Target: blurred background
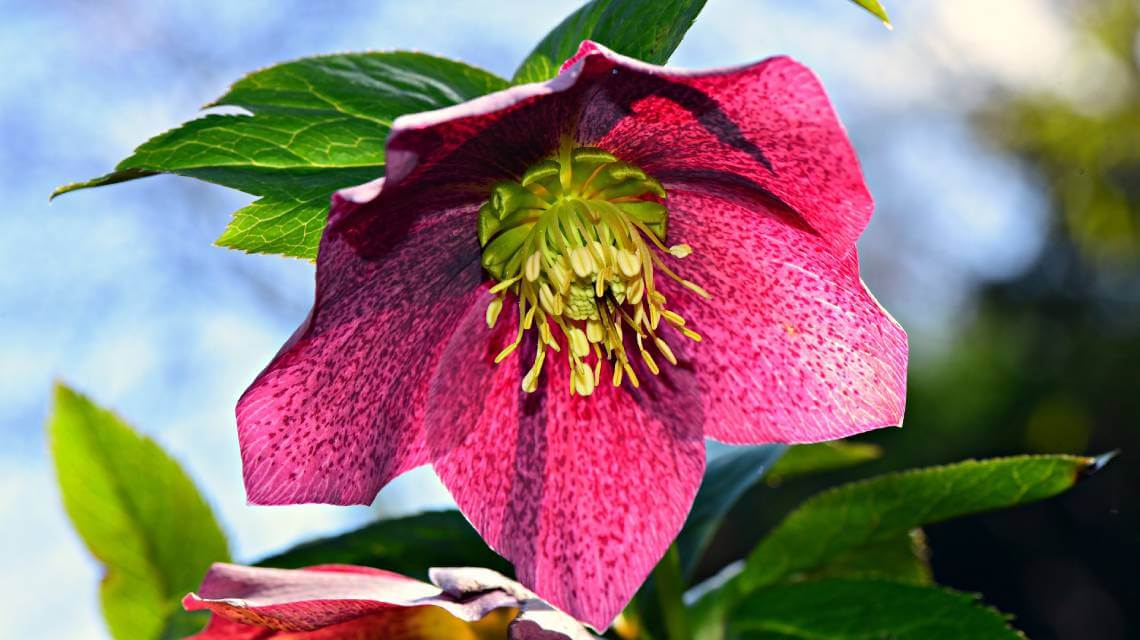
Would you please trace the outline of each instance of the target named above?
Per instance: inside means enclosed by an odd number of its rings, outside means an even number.
[[[981,592],[1032,638],[1126,638],[1140,633],[1138,488],[1140,480],[1140,196],[1140,4],[1134,0],[925,0],[887,1],[893,32],[843,0],[711,0],[672,62],[689,68],[736,64],[778,53],[792,54],[822,75],[860,153],[879,208],[861,244],[866,282],[911,334],[912,360],[907,426],[862,438],[884,446],[883,460],[856,469],[755,491],[737,509],[716,549],[727,558],[747,548],[796,501],[827,484],[892,469],[1019,452],[1124,453],[1100,475],[1057,500],[929,528],[936,579],[958,589]],[[312,265],[301,261],[239,254],[210,246],[232,211],[249,200],[241,194],[181,178],[158,177],[46,201],[54,185],[102,174],[149,136],[181,123],[248,70],[300,56],[349,50],[411,48],[455,57],[507,76],[540,37],[578,4],[575,0],[393,1],[205,0],[190,2],[129,0],[0,2],[0,180],[5,208],[0,236],[0,539],[0,605],[5,637],[104,638],[97,600],[98,570],[70,529],[59,502],[42,430],[52,379],[63,379],[118,412],[177,456],[204,488],[234,540],[236,558],[249,560],[297,540],[346,528],[376,516],[450,504],[446,494],[426,468],[407,475],[384,492],[374,508],[246,507],[232,415],[235,399],[306,314],[312,295]]]

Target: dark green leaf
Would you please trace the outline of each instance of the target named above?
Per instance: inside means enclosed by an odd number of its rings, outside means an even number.
[[[114,638],[145,639],[159,638],[168,615],[177,609],[180,598],[196,587],[212,562],[229,560],[226,540],[209,507],[185,472],[153,441],[134,432],[115,415],[100,408],[81,395],[60,384],[55,391],[54,409],[47,428],[64,505],[74,526],[90,550],[106,568],[100,591],[104,615]]]
[[[1012,506],[1051,497],[1069,488],[1089,470],[1099,465],[1097,459],[1072,456],[1020,456],[982,461],[968,461],[957,464],[885,475],[839,487],[814,496],[795,510],[753,550],[739,579],[746,592],[801,572],[813,569],[848,551],[890,539],[913,528],[963,515]]]
[[[240,107],[252,115],[207,115],[151,139],[118,165],[113,173],[90,181],[60,187],[52,196],[79,189],[105,185],[161,173],[171,173],[201,179],[261,197],[238,212],[218,243],[231,248],[313,258],[326,217],[329,198],[335,190],[383,176],[385,140],[394,119],[401,115],[453,105],[506,87],[506,80],[465,64],[420,53],[388,52],[319,56],[276,65],[244,77],[211,106]]]
[[[727,636],[732,639],[749,640],[788,638],[819,640],[956,640],[967,638],[974,640],[1017,640],[1025,637],[1009,626],[1006,616],[981,604],[976,597],[940,588],[908,585],[885,581],[859,580],[825,580],[805,583],[780,585],[759,590],[740,603],[732,615]]]
[[[696,605],[695,619],[700,638],[719,638],[725,613],[744,596],[760,588],[796,577],[807,578],[814,572],[822,572],[833,562],[847,562],[862,549],[880,549],[902,539],[904,533],[923,525],[961,516],[1041,500],[1065,491],[1082,478],[1106,464],[1112,455],[1095,458],[1058,455],[1054,456],[1023,456],[962,463],[885,475],[841,486],[814,496],[788,515],[750,554],[741,572],[704,596]]]
[[[704,552],[722,521],[734,504],[770,470],[787,448],[785,445],[763,445],[747,447],[733,447],[710,461],[688,517],[676,541],[683,575],[687,579],[691,579]]]
[[[878,18],[889,28],[891,27],[890,20],[882,3],[878,0],[853,0],[851,1],[863,8]]]
[[[823,443],[791,446],[774,465],[768,473],[768,479],[773,482],[780,482],[796,476],[842,468],[873,460],[881,456],[881,448],[873,444],[836,441]]]
[[[664,64],[675,50],[705,4],[706,0],[592,0],[567,17],[538,44],[516,71],[512,80],[516,84],[544,81],[554,77],[562,63],[576,53],[581,42],[588,39],[606,46],[619,53],[655,64]]]
[[[929,584],[934,582],[929,562],[929,550],[922,530],[916,528],[879,541],[862,546],[834,557],[821,567],[804,575],[806,579],[839,578],[882,579],[913,584]]]
[[[302,544],[283,553],[263,559],[257,564],[264,566],[292,568],[331,563],[371,566],[426,580],[429,567],[485,566],[510,576],[511,565],[486,546],[478,534],[457,510],[428,512],[402,518],[382,520],[351,532]]]

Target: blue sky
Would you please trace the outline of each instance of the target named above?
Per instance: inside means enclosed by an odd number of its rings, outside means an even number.
[[[105,638],[97,603],[98,571],[63,517],[42,430],[52,379],[65,380],[118,412],[177,456],[208,493],[232,535],[238,557],[247,560],[300,539],[340,529],[374,516],[369,508],[296,507],[255,509],[244,504],[232,411],[236,398],[305,315],[312,295],[312,266],[300,261],[240,254],[211,246],[231,211],[249,200],[243,195],[184,179],[161,177],[66,196],[49,205],[47,195],[55,185],[104,173],[144,139],[189,118],[245,71],[303,55],[363,49],[416,49],[455,57],[507,75],[537,40],[578,3],[565,0],[366,2],[242,1],[55,1],[34,3],[0,0],[0,177],[6,208],[0,242],[0,504],[1,614],[12,637]],[[828,86],[859,150],[880,208],[864,240],[865,280],[912,333],[917,357],[952,346],[956,322],[969,314],[969,293],[980,280],[1016,274],[1040,248],[1044,201],[1033,178],[973,134],[965,115],[995,88],[1036,86],[1065,75],[1048,66],[1069,53],[1059,17],[1032,0],[1010,0],[997,9],[979,0],[963,0],[954,13],[931,1],[896,2],[893,33],[843,0],[712,0],[672,62],[685,67],[722,66],[786,52],[815,68]],[[418,470],[383,492],[376,508],[393,513],[449,500],[428,470]],[[1001,35],[1012,26],[1022,31],[1016,40]]]

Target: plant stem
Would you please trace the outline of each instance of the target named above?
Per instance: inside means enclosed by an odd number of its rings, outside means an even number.
[[[663,558],[655,568],[653,574],[659,601],[662,619],[668,640],[691,640],[683,600],[684,584],[681,574],[679,554],[675,545],[671,545]]]

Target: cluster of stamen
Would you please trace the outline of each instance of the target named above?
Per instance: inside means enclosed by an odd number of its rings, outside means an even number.
[[[500,182],[493,187],[491,198],[479,209],[478,230],[483,266],[496,281],[486,317],[489,326],[494,327],[509,293],[517,300],[519,324],[515,340],[496,356],[499,363],[520,345],[525,331],[538,331],[536,359],[521,383],[525,391],[535,392],[548,350],[563,353],[558,334],[563,337],[571,378],[571,392],[589,396],[600,382],[603,360],[612,364],[612,384],[619,387],[625,377],[637,388],[639,384],[627,347],[635,347],[649,372],[660,373],[654,352],[673,365],[678,360],[659,332],[662,320],[695,342],[701,339],[678,313],[666,309],[666,298],[654,285],[654,273],[661,272],[699,295],[708,296],[700,287],[678,276],[661,259],[664,252],[681,259],[692,253],[689,245],[664,245],[668,219],[663,186],[641,170],[598,148],[577,146],[564,139],[556,156],[535,164],[516,182]]]

